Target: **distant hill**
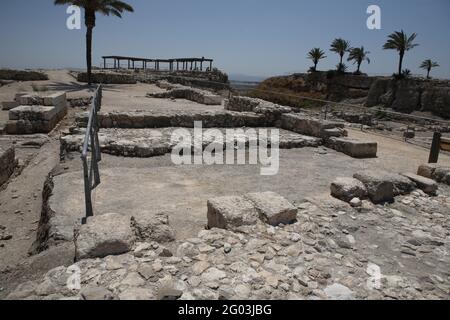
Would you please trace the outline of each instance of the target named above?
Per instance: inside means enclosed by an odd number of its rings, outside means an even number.
[[[245,82],[261,82],[266,79],[266,77],[260,76],[256,76],[241,74],[229,74],[229,77],[230,81]]]

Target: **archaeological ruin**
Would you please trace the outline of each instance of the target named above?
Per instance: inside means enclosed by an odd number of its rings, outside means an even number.
[[[339,299],[448,299],[448,227],[450,207],[450,156],[445,149],[446,134],[444,129],[438,163],[427,163],[434,138],[420,128],[437,124],[412,118],[405,129],[416,133],[406,143],[400,130],[381,130],[382,126],[405,126],[396,113],[386,113],[387,121],[369,109],[354,112],[331,102],[321,109],[284,105],[240,94],[231,88],[215,87],[215,81],[195,70],[185,80],[177,81],[176,63],[186,72],[187,64],[195,61],[170,60],[169,74],[154,77],[148,69],[134,74],[117,66],[127,60],[130,68],[145,60],[115,57],[116,67],[111,70],[96,72],[102,85],[94,92],[83,85],[83,73],[49,70],[46,91],[39,92],[15,83],[1,88],[3,134],[0,138],[0,201],[1,205],[0,240],[2,298],[41,300],[128,300]],[[262,163],[250,164],[253,150],[264,145],[271,150],[264,156],[272,162],[278,153],[277,175],[261,175]],[[378,80],[352,77],[350,81],[338,84],[355,87],[380,86]],[[198,151],[204,156],[211,148],[216,162],[210,165],[194,164]],[[180,141],[183,156],[192,157],[192,164],[173,163],[174,153],[179,153]],[[72,269],[81,274],[79,288],[67,286]],[[24,269],[32,270],[34,277],[27,277],[23,268],[13,266],[14,262],[25,261]],[[51,79],[63,79],[71,89],[63,90]],[[244,156],[234,164],[223,161],[231,149],[232,159]],[[6,259],[14,252],[22,252],[22,256]],[[346,96],[345,104],[356,104]],[[374,89],[365,92],[370,98]],[[86,215],[90,207],[94,216]],[[36,267],[43,263],[45,271]],[[446,128],[444,119],[439,128]]]

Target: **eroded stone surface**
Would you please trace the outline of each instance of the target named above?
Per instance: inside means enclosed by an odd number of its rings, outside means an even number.
[[[271,225],[276,226],[283,224],[287,224],[291,223],[296,220],[297,216],[297,209],[283,197],[273,192],[264,192],[262,193],[252,193],[245,195],[245,198],[251,201],[254,205],[263,221]]]
[[[363,199],[367,197],[368,193],[366,188],[362,182],[354,178],[350,178],[340,177],[335,180],[331,185],[330,190],[331,188],[331,195],[341,200],[348,202],[352,201],[355,198]]]
[[[88,218],[87,224],[81,226],[75,238],[76,254],[76,260],[79,260],[91,258],[101,258],[110,255],[116,255],[125,253],[131,250],[135,240],[135,235],[131,226],[131,220],[129,216],[112,213]]]
[[[376,171],[366,170],[354,174],[354,178],[357,179],[363,183],[367,189],[369,197],[374,203],[379,203],[392,201],[394,197],[394,186],[392,182],[386,179],[384,174]]]

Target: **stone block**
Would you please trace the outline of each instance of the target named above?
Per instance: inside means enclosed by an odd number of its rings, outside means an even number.
[[[23,105],[13,109],[9,111],[9,119],[12,120],[45,120],[47,121],[52,119],[57,113],[57,109],[52,106],[41,106],[36,105],[36,106]]]
[[[450,166],[444,166],[440,164],[424,164],[419,167],[417,175],[425,177],[436,181],[450,185]]]
[[[281,126],[283,129],[293,131],[297,133],[316,137],[323,138],[327,138],[329,133],[327,134],[326,130],[339,128],[341,129],[345,128],[343,123],[335,122],[313,118],[307,116],[302,114],[290,114],[283,114],[281,117]],[[344,130],[342,132],[344,135]]]
[[[438,189],[438,185],[437,184],[434,180],[421,176],[411,173],[405,173],[401,174],[403,175],[415,183],[418,187],[419,188],[426,193],[431,195],[435,195]]]
[[[362,182],[365,186],[368,192],[368,195],[372,202],[378,204],[378,203],[389,202],[393,200],[394,196],[394,186],[392,182],[387,180],[384,174],[376,171],[366,170],[354,174],[354,178]]]
[[[75,238],[76,256],[76,260],[95,258],[102,258],[111,255],[119,255],[131,251],[135,240],[135,235],[131,225],[131,220],[128,216],[112,213],[89,217],[86,225],[81,226]]]
[[[3,110],[7,111],[15,108],[19,106],[19,103],[15,101],[5,101],[7,102],[2,102],[2,110]]]
[[[290,202],[280,195],[273,192],[265,192],[261,193],[252,193],[245,195],[245,198],[251,201],[255,207],[259,214],[260,219],[264,222],[274,226],[277,226],[281,224],[289,224],[293,222],[297,219],[297,208],[293,206]]]
[[[132,217],[131,221],[136,235],[139,240],[148,242],[153,241],[161,243],[171,242],[175,240],[175,233],[173,229],[169,223],[169,219],[168,215],[164,214],[160,214],[154,215],[147,213],[145,214],[140,214],[139,217]]]
[[[329,139],[326,143],[328,147],[345,154],[355,158],[373,158],[377,156],[377,143],[370,141],[363,141],[355,139],[347,138],[336,138],[334,137]]]
[[[229,196],[225,197],[220,197],[208,200],[207,205],[208,209],[207,216],[209,228],[215,228],[228,229],[232,230],[246,225],[255,225],[258,220],[258,212],[251,201],[239,196]]]
[[[368,193],[366,188],[364,184],[360,181],[356,179],[352,178],[345,178],[339,177],[332,183],[330,188],[331,190],[331,195],[336,198],[342,200],[346,202],[350,202],[355,198],[364,199],[367,197]]]

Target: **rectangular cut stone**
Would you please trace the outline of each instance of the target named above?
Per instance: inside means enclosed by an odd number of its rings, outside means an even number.
[[[281,116],[281,126],[283,129],[293,131],[297,133],[316,137],[323,138],[327,138],[329,133],[325,131],[329,129],[344,128],[344,124],[336,122],[312,118],[301,114],[292,114],[288,113]],[[342,130],[342,135],[345,135],[345,130]]]
[[[131,218],[122,214],[109,213],[89,218],[86,225],[82,225],[79,230],[75,240],[76,254],[76,260],[95,258],[101,258],[112,255],[119,255],[130,251],[134,245],[135,239],[135,235],[131,225]]]
[[[408,178],[412,181],[422,190],[426,193],[433,195],[437,193],[438,187],[437,183],[433,180],[428,178],[411,173],[404,173],[401,175],[403,175]]]
[[[26,105],[30,106],[37,105],[50,106],[54,106],[58,108],[58,109],[66,107],[67,103],[66,92],[55,92],[57,93],[52,93],[30,94],[21,94],[16,96],[16,100],[22,105]]]
[[[0,186],[4,184],[10,177],[12,175],[17,164],[17,160],[15,158],[15,150],[13,146],[9,146],[11,147],[5,147],[7,148],[0,147]]]
[[[2,102],[2,110],[6,110],[7,111],[15,108],[19,106],[19,103],[15,101],[8,101],[6,102]]]
[[[386,176],[384,172],[375,171],[368,170],[355,173],[353,177],[358,180],[362,182],[365,186],[368,192],[369,197],[373,203],[379,204],[377,203],[389,202],[394,199],[394,184]]]
[[[298,210],[287,200],[283,197],[276,193],[272,192],[266,192],[262,193],[251,193],[244,196],[253,203],[258,212],[260,217],[264,222],[274,226],[277,226],[281,224],[289,224],[293,222],[297,219],[297,214]]]
[[[9,120],[49,120],[56,115],[57,111],[55,107],[49,106],[34,106],[24,105],[15,108],[9,111]]]
[[[258,212],[251,201],[238,196],[229,196],[227,197],[220,197],[208,200],[207,204],[208,208],[207,216],[209,228],[216,228],[233,230],[241,226],[257,224],[258,218]]]
[[[363,141],[354,139],[346,138],[331,138],[327,141],[326,145],[331,148],[337,151],[345,154],[355,158],[373,158],[377,156],[377,143],[370,141]]]

